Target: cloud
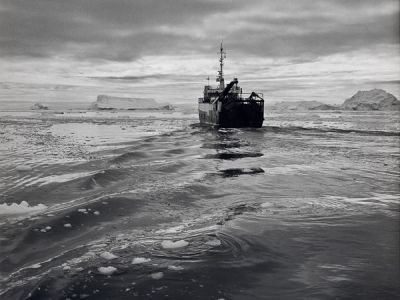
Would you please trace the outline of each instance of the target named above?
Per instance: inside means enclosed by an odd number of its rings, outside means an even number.
[[[399,62],[399,0],[297,0],[254,0],[250,1],[236,0],[58,0],[0,0],[0,81],[47,85],[56,99],[56,89],[50,87],[56,85],[78,86],[77,90],[83,90],[88,99],[96,96],[90,93],[113,91],[119,94],[132,90],[171,96],[182,100],[195,98],[207,76],[216,75],[218,45],[222,39],[228,55],[225,67],[227,78],[238,76],[243,86],[250,89],[259,87],[277,97],[337,97],[332,93],[339,93],[341,98],[357,85],[365,87],[380,85],[391,88],[397,84],[400,77]],[[3,98],[12,89],[3,84]],[[182,90],[176,91],[178,83]],[[336,88],[340,84],[343,90]]]
[[[240,56],[244,53],[259,56],[270,56],[309,57],[351,50],[381,43],[392,44],[399,42],[398,31],[398,2],[390,0],[380,1],[296,1],[268,1],[178,0],[147,0],[81,1],[39,0],[33,1],[11,0],[2,0],[0,6],[0,56],[54,57],[63,56],[92,60],[99,59],[118,61],[132,61],[144,55],[182,53],[202,53],[214,50],[217,42],[223,38],[228,47]]]
[[[190,1],[182,0],[169,0],[157,1],[153,0],[75,1],[44,0],[30,1],[13,0],[11,1],[2,1],[0,5],[0,47],[2,56],[26,56],[41,57],[63,55],[75,56],[79,58],[92,58],[116,60],[131,60],[145,53],[157,53],[176,50],[183,44],[189,45],[193,38],[189,29],[184,37],[181,33],[172,31],[168,32],[168,28],[179,26],[193,28],[200,23],[203,16],[224,10],[225,4],[220,1],[194,0]]]

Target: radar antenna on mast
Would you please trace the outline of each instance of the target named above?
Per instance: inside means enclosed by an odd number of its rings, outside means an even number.
[[[219,89],[223,90],[225,87],[223,73],[223,68],[224,62],[223,62],[226,57],[226,52],[224,51],[222,41],[220,47],[220,53],[219,51],[220,56],[220,60],[219,58],[220,64],[220,69],[218,72],[218,76],[216,81],[220,83],[219,88]]]

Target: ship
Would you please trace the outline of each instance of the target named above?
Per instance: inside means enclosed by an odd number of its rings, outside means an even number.
[[[253,92],[246,94],[242,92],[242,88],[238,84],[238,79],[234,78],[229,84],[225,85],[224,75],[223,71],[224,61],[226,53],[221,42],[219,56],[220,67],[216,80],[220,84],[216,87],[209,86],[209,77],[208,84],[204,86],[204,97],[198,99],[198,107],[200,124],[203,125],[213,126],[217,128],[242,128],[246,127],[261,128],[264,120],[264,101],[262,93]]]

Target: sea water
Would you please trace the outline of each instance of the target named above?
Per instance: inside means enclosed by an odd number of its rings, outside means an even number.
[[[378,299],[396,299],[399,295],[399,141],[399,116],[393,112],[346,112],[342,111],[310,112],[266,112],[264,126],[258,129],[216,129],[199,126],[196,114],[154,111],[102,112],[68,110],[64,112],[0,112],[0,294],[2,299]]]

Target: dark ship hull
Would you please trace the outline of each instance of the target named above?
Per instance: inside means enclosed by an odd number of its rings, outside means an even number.
[[[209,103],[199,103],[199,114],[200,124],[224,128],[240,128],[247,127],[258,128],[262,127],[264,116],[264,101],[260,100],[239,100],[226,103],[218,102],[213,104]]]

